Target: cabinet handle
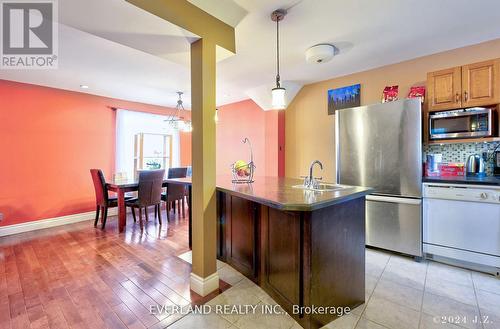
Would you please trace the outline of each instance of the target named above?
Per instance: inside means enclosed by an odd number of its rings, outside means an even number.
[[[464,91],[464,101],[467,102],[468,100],[468,92],[466,91]]]
[[[460,100],[460,94],[457,92],[455,96],[455,101],[457,104]]]

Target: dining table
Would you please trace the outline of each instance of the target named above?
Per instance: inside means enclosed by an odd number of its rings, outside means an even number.
[[[138,191],[139,185],[139,179],[129,179],[117,178],[111,180],[106,183],[107,190],[117,193],[118,209],[118,229],[119,233],[125,232],[126,222],[126,218],[125,193],[129,192]],[[192,209],[191,205],[192,195],[192,190],[191,177],[184,178],[164,178],[162,186],[166,188],[168,184],[177,184],[186,185],[188,192],[188,209],[189,231],[189,246],[191,249],[192,241]]]

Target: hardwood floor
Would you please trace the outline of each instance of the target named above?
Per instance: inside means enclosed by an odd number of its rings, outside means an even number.
[[[189,277],[191,265],[175,256],[188,250],[188,220],[175,218],[170,225],[164,224],[161,228],[154,220],[152,211],[142,233],[138,223],[134,224],[130,215],[125,233],[117,234],[117,217],[110,217],[104,231],[94,227],[91,221],[0,238],[0,328],[164,328],[179,319],[182,315],[157,314],[149,308],[156,305],[184,305],[204,303],[231,286],[222,281],[220,291],[203,298],[189,290]]]

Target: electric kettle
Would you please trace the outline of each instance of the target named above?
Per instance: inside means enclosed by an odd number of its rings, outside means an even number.
[[[500,176],[500,151],[496,151],[494,154],[494,175],[496,176]]]
[[[483,177],[486,176],[485,169],[485,164],[483,158],[479,155],[475,154],[469,156],[467,161],[466,164],[466,175],[469,176]]]

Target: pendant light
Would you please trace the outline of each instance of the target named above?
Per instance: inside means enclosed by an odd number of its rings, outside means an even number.
[[[166,120],[163,121],[167,122],[172,128],[176,129],[181,130],[184,132],[191,132],[192,130],[192,125],[190,120],[184,120],[184,118],[182,115],[182,111],[185,111],[183,104],[182,98],[183,92],[178,91],[180,92],[177,92],[178,96],[178,100],[177,102],[175,114],[170,115]]]
[[[281,87],[280,80],[280,75],[279,71],[280,65],[279,42],[279,22],[283,20],[287,12],[283,9],[278,9],[271,14],[272,21],[276,22],[276,40],[277,44],[276,51],[277,69],[276,82],[276,87],[272,89],[272,108],[279,110],[285,109],[286,105],[285,96],[285,92],[286,92],[285,88]]]

